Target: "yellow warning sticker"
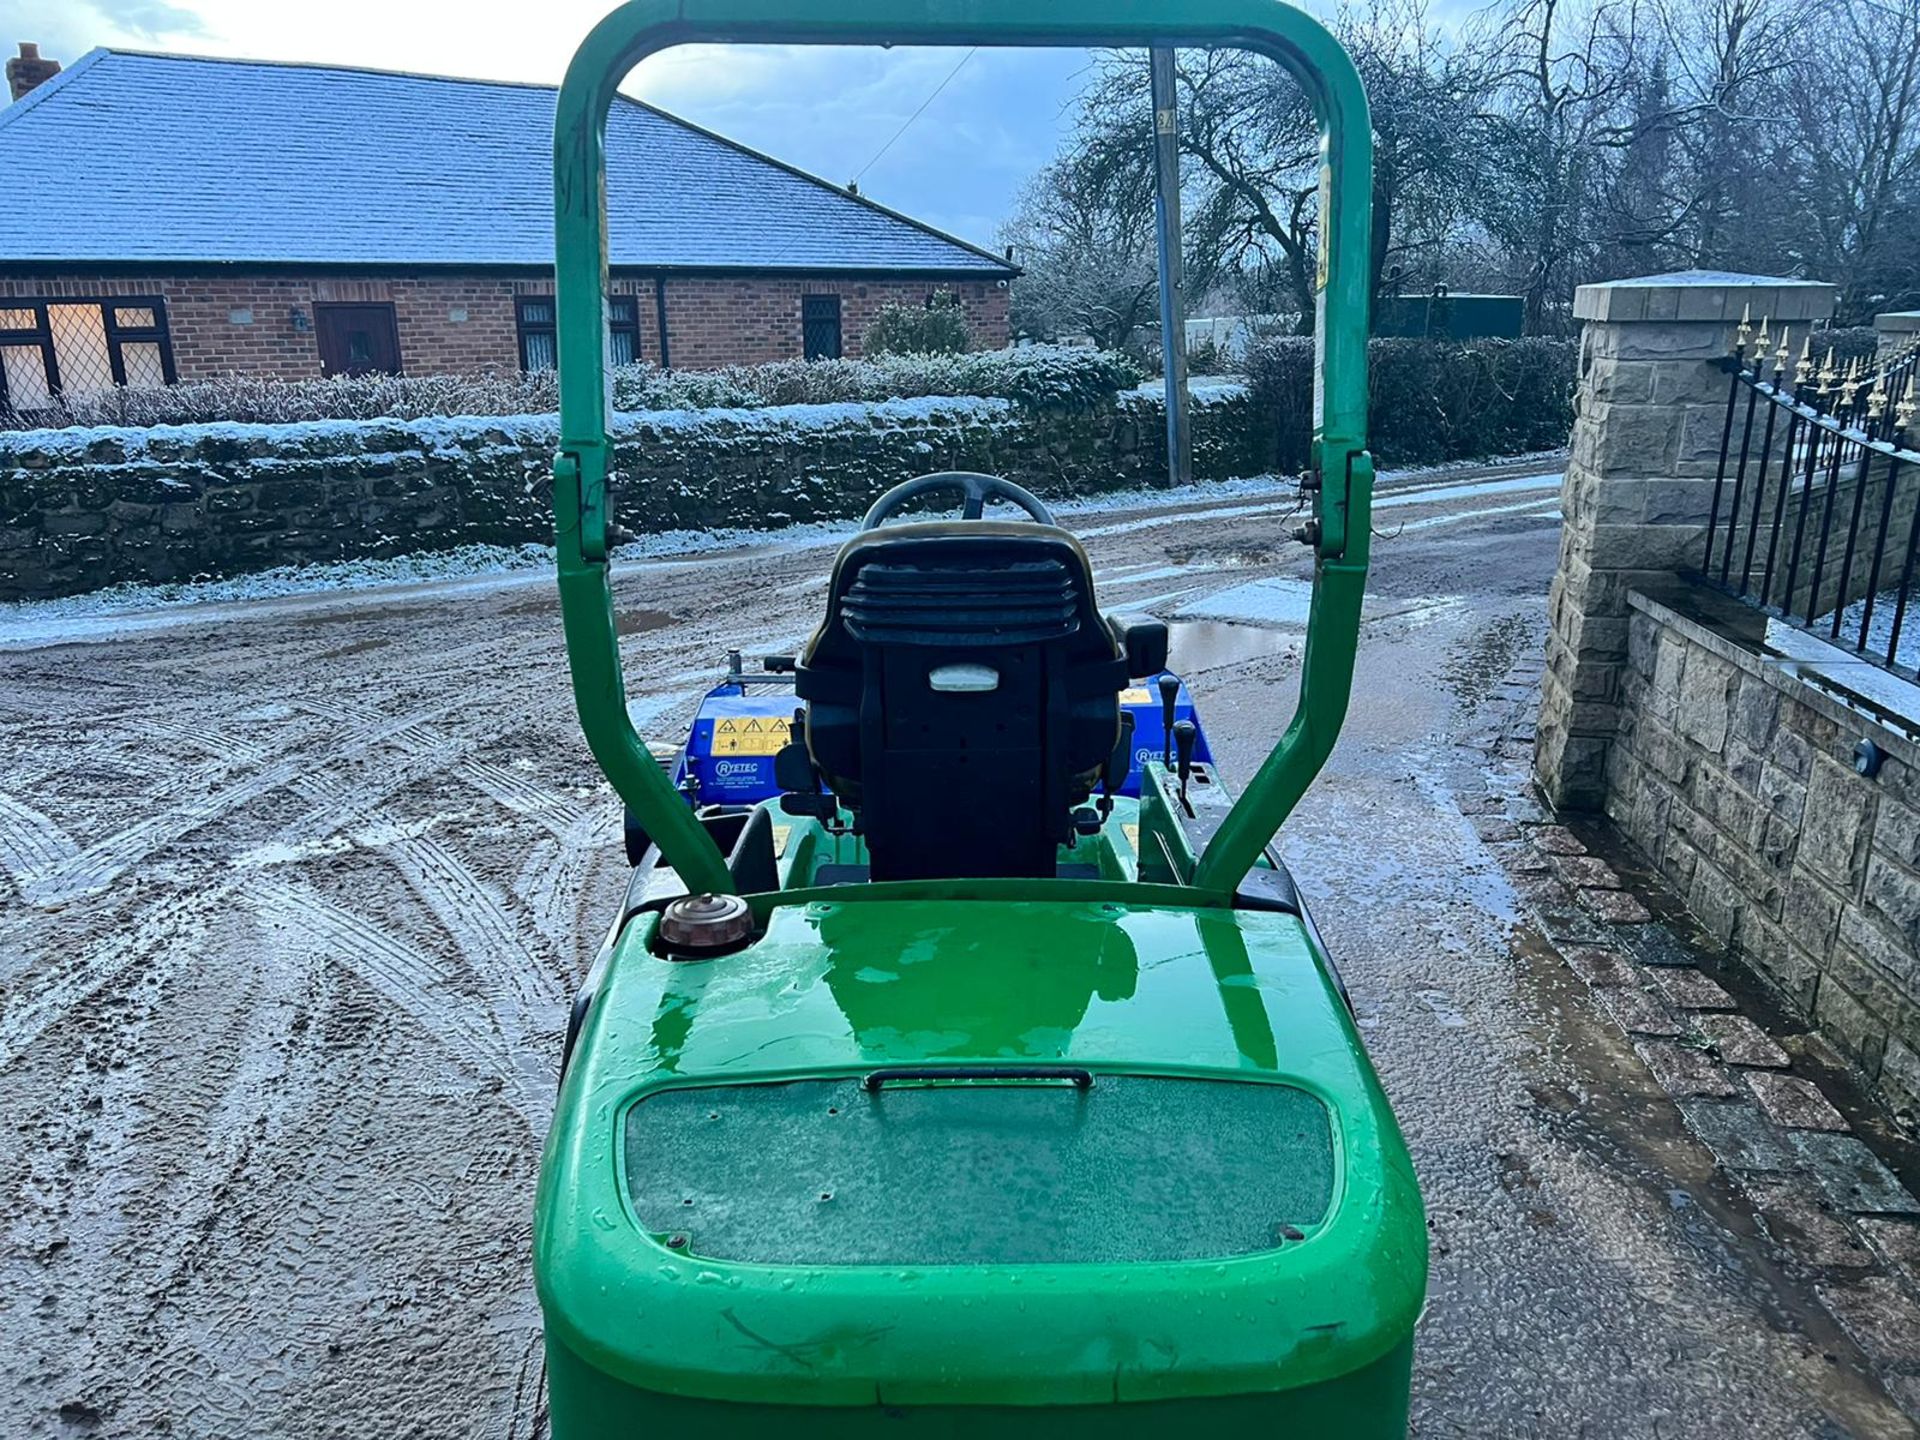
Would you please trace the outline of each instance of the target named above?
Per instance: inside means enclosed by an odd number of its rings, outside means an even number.
[[[779,859],[785,856],[789,836],[792,828],[791,824],[773,824],[771,828],[773,840],[773,849],[775,858]]]
[[[1123,823],[1121,828],[1131,849],[1137,854],[1139,850],[1139,825],[1132,823]]]
[[[788,743],[790,722],[782,717],[741,716],[716,719],[713,737],[712,752],[715,756],[763,756],[775,754]]]
[[[1144,687],[1131,687],[1122,691],[1119,698],[1122,705],[1131,705],[1148,703],[1150,699],[1148,690]]]

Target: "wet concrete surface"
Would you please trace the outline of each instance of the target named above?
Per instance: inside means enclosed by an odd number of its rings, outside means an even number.
[[[224,608],[218,621],[0,655],[0,1195],[0,1434],[11,1436],[535,1436],[544,1429],[528,1221],[568,996],[597,944],[623,879],[617,812],[575,730],[552,591],[521,580],[342,602]],[[1476,747],[1493,717],[1523,711],[1558,539],[1550,491],[1449,484],[1399,495],[1377,547],[1352,716],[1333,760],[1280,839],[1353,990],[1364,1035],[1405,1127],[1429,1204],[1435,1268],[1416,1361],[1414,1433],[1425,1436],[1902,1436],[1914,1433],[1864,1354],[1776,1243],[1560,950],[1512,864],[1509,819],[1485,814],[1489,789],[1515,795],[1526,761],[1511,735]],[[1227,775],[1250,773],[1291,712],[1300,636],[1282,605],[1308,567],[1283,502],[1231,501],[1080,517],[1109,609],[1147,608],[1180,622],[1175,646]],[[651,735],[679,733],[727,648],[790,650],[814,624],[828,549],[814,544],[627,569],[618,588],[634,713]],[[1204,618],[1211,598],[1258,581],[1280,598],[1259,626]]]

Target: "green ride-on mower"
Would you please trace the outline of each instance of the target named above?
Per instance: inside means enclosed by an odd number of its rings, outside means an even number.
[[[865,1436],[1405,1436],[1413,1338],[1428,1265],[1422,1206],[1406,1148],[1349,1015],[1336,971],[1269,842],[1328,756],[1348,706],[1368,552],[1371,464],[1363,445],[1371,139],[1364,94],[1349,58],[1316,20],[1271,0],[634,0],[602,21],[575,56],[559,98],[555,144],[562,442],[555,469],[560,592],[578,711],[592,750],[645,839],[624,906],[578,997],[537,1199],[535,1255],[554,1437]],[[1315,579],[1298,708],[1276,747],[1235,800],[1167,695],[1167,735],[1130,783],[1139,688],[1167,670],[1165,627],[1100,612],[1086,554],[1031,493],[985,476],[902,477],[835,558],[820,627],[792,664],[771,795],[748,803],[693,803],[632,728],[625,702],[609,578],[603,128],[616,83],[645,55],[682,42],[1249,47],[1285,65],[1312,100],[1324,134],[1313,471]],[[965,495],[960,518],[920,518],[950,488]],[[986,519],[988,501],[1011,501],[1026,519]]]

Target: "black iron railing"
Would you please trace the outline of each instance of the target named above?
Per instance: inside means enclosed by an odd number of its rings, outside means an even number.
[[[1730,379],[1701,573],[1708,581],[1786,621],[1911,678],[1920,637],[1907,631],[1920,543],[1920,452],[1908,447],[1920,347],[1878,361],[1818,358],[1811,334],[1802,340],[1797,358],[1788,329],[1773,337],[1764,319],[1757,333],[1743,321],[1733,353],[1723,362]]]

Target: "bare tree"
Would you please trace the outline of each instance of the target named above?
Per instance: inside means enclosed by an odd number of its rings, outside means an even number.
[[[1489,62],[1487,102],[1478,124],[1494,164],[1493,179],[1480,199],[1481,222],[1508,255],[1530,330],[1540,333],[1561,328],[1566,319],[1565,302],[1603,242],[1604,201],[1620,166],[1619,154],[1634,133],[1631,122],[1640,48],[1641,0],[1523,0],[1475,38]]]
[[[1260,297],[1255,304],[1292,313],[1304,331],[1313,323],[1318,218],[1318,128],[1310,104],[1288,72],[1263,56],[1226,49],[1180,52],[1176,61],[1188,273],[1198,288],[1238,289]],[[1473,190],[1477,163],[1471,126],[1478,74],[1474,61],[1428,22],[1422,0],[1367,0],[1365,7],[1341,12],[1336,24],[1368,87],[1376,141],[1371,279],[1376,296],[1389,276],[1446,239]],[[1135,51],[1104,56],[1085,95],[1070,150],[1076,161],[1105,177],[1105,189],[1150,200],[1152,119],[1145,57]]]
[[[1375,127],[1374,225],[1370,259],[1376,297],[1400,277],[1520,293],[1530,330],[1551,333],[1570,324],[1572,290],[1583,282],[1690,266],[1809,276],[1839,283],[1843,320],[1920,303],[1920,0],[1503,0],[1457,30],[1430,25],[1420,0],[1356,0],[1334,22],[1367,84]],[[1288,312],[1312,323],[1318,191],[1316,127],[1305,98],[1281,67],[1241,51],[1182,51],[1177,61],[1189,273],[1197,288],[1247,295],[1253,308]],[[1113,216],[1129,215],[1143,248],[1113,250],[1151,264],[1151,116],[1144,56],[1114,53],[1098,61],[1061,162]]]
[[[1261,56],[1230,50],[1180,51],[1176,58],[1187,274],[1195,289],[1219,286],[1232,277],[1280,271],[1287,309],[1311,319],[1318,140],[1310,105],[1286,72]],[[1152,198],[1152,115],[1146,54],[1128,51],[1103,55],[1083,99],[1069,151],[1114,194],[1138,196],[1150,213]]]
[[[1002,228],[1002,241],[1011,246],[1024,271],[1013,285],[1011,317],[1015,333],[1048,339],[1085,333],[1104,349],[1124,349],[1144,329],[1157,323],[1158,291],[1151,191],[1144,198],[1071,154],[1049,166],[1027,184],[1014,217]]]
[[[1920,0],[1856,0],[1832,8],[1818,25],[1799,35],[1808,61],[1790,95],[1794,161],[1784,189],[1804,244],[1798,258],[1807,272],[1841,285],[1841,318],[1861,323],[1879,309],[1905,307],[1920,295]]]
[[[1354,58],[1368,94],[1375,135],[1370,273],[1375,303],[1390,287],[1390,277],[1420,273],[1429,284],[1449,279],[1440,261],[1450,239],[1459,234],[1487,180],[1486,157],[1474,120],[1486,76],[1481,58],[1455,43],[1429,21],[1423,0],[1370,0],[1366,7],[1342,11],[1336,30]]]

